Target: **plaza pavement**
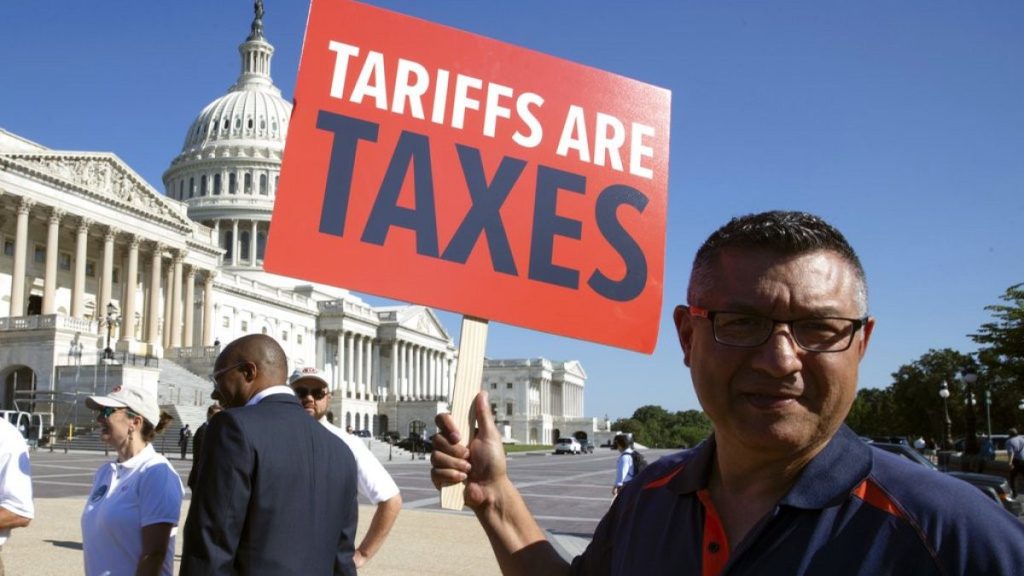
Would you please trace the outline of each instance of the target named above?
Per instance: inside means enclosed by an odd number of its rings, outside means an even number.
[[[500,571],[485,533],[470,510],[458,512],[429,508],[415,508],[416,504],[407,500],[411,507],[404,507],[383,547],[367,566],[358,572],[365,576],[446,576],[457,573],[475,576],[499,575]],[[83,494],[34,498],[36,515],[29,527],[15,530],[2,551],[7,576],[64,576],[82,573],[82,547],[79,520],[87,497]],[[89,484],[82,485],[81,464],[69,465],[50,463],[49,493],[53,493],[53,486],[66,483],[71,493],[81,493]],[[557,550],[568,560],[582,552],[590,540],[575,534],[548,532],[549,538]],[[357,542],[362,539],[374,512],[372,506],[360,505]],[[176,539],[175,575],[178,569],[182,543],[180,537]],[[181,515],[183,525],[191,501],[187,497],[183,502]],[[90,478],[94,467],[90,462],[86,478]],[[417,468],[427,466],[425,461],[416,461]],[[302,543],[296,543],[297,553],[302,553]],[[191,463],[171,460],[177,466]],[[38,468],[43,472],[43,461],[38,461]],[[64,472],[53,474],[56,468]]]

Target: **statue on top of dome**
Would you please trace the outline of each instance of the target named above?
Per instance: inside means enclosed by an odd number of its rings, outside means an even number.
[[[263,35],[262,19],[264,12],[263,4],[262,0],[256,0],[254,7],[255,17],[251,26],[251,32],[247,40],[251,40],[262,39]]]

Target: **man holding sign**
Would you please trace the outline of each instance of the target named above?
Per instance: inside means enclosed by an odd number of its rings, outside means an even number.
[[[680,343],[700,402],[714,424],[715,434],[701,445],[655,461],[625,487],[599,525],[586,552],[568,565],[547,541],[506,472],[505,457],[484,392],[475,399],[478,433],[463,447],[450,415],[438,415],[439,434],[433,438],[432,479],[438,487],[465,481],[465,500],[483,524],[504,574],[916,574],[1014,574],[1024,566],[1024,526],[969,484],[873,449],[842,424],[855,398],[858,370],[876,322],[867,312],[867,284],[859,259],[842,235],[822,219],[801,212],[772,212],[736,218],[714,233],[697,252],[690,280],[687,306],[678,306],[673,313]]]

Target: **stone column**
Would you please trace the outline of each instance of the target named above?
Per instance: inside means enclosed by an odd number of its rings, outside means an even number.
[[[354,355],[353,346],[355,337],[355,333],[350,333],[345,339],[346,348],[345,353],[347,360],[345,364],[345,390],[348,392],[354,392],[354,365],[356,359]]]
[[[194,266],[189,266],[185,282],[184,313],[185,311],[184,319],[183,346],[187,348],[193,347],[194,339],[194,322],[195,300],[195,280],[196,272]]]
[[[252,266],[255,267],[257,260],[257,245],[256,238],[257,240],[258,221],[253,220],[251,224],[250,249],[249,259]]]
[[[172,283],[170,288],[171,298],[171,323],[169,339],[171,348],[180,348],[182,340],[181,336],[182,306],[183,259],[185,256],[185,252],[179,251],[173,255],[173,272]]]
[[[326,368],[325,355],[325,350],[326,342],[325,337],[322,331],[316,331],[315,367],[320,370],[324,370]]]
[[[364,381],[364,392],[369,393],[371,396],[376,393],[372,385],[373,366],[374,350],[373,339],[368,337],[366,341],[366,364],[367,362]]]
[[[88,232],[91,221],[86,218],[82,218],[79,222],[77,229],[75,264],[74,279],[71,302],[71,309],[70,313],[72,317],[81,318],[84,316],[84,307],[85,285],[87,254]]]
[[[366,360],[365,345],[366,337],[359,334],[354,334],[355,338],[353,344],[357,360],[355,368],[356,372],[354,390],[361,395],[365,390]]]
[[[138,236],[133,235],[129,240],[129,250],[127,272],[122,281],[124,292],[122,304],[122,321],[121,340],[124,344],[124,349],[130,352],[130,342],[134,341],[135,335],[136,294],[137,290],[138,267],[139,245],[140,241]]]
[[[399,395],[398,384],[399,373],[398,369],[399,353],[398,341],[397,338],[391,343],[391,380],[390,384],[389,397],[397,397]]]
[[[335,367],[335,370],[338,389],[344,392],[345,388],[345,364],[348,359],[345,355],[345,330],[338,330],[338,363]],[[337,416],[341,419],[341,413]]]
[[[30,211],[36,201],[22,197],[17,209],[17,217],[15,241],[14,265],[12,273],[12,287],[10,303],[10,317],[25,316],[25,294],[28,241],[28,224]]]
[[[169,266],[165,273],[163,284],[163,314],[162,345],[165,350],[171,347],[171,327],[173,303],[172,293],[173,281],[173,266]]]
[[[48,221],[48,227],[46,251],[44,286],[44,294],[42,306],[42,315],[56,314],[56,300],[57,262],[59,243],[59,231],[60,221],[64,214],[63,210],[52,208]]]
[[[213,316],[214,311],[213,302],[213,286],[216,272],[211,270],[206,272],[203,295],[203,323],[202,346],[212,346],[214,341],[213,331],[213,327],[215,320]]]
[[[161,254],[163,247],[160,243],[154,243],[151,259],[150,272],[149,303],[146,315],[147,326],[148,330],[147,339],[147,343],[150,348],[150,353],[158,345],[160,313],[160,286],[161,264]]]
[[[112,284],[114,253],[114,241],[118,232],[116,228],[112,227],[108,227],[104,235],[103,266],[100,294],[100,305],[96,312],[97,317],[105,317],[107,310],[107,305],[112,301]]]
[[[231,257],[231,266],[237,266],[238,262],[238,253],[240,245],[238,238],[238,232],[239,224],[237,219],[232,220]]]

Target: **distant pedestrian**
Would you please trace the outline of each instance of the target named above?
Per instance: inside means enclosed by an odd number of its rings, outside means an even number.
[[[185,424],[183,428],[180,430],[179,435],[180,459],[185,460],[189,442],[192,437],[192,432],[190,429],[188,424]]]
[[[1021,435],[1016,428],[1010,428],[1008,431],[1009,438],[1005,444],[1010,465],[1009,480],[1013,496],[1016,497],[1018,493],[1016,485],[1016,480],[1018,476],[1024,476],[1024,435]]]
[[[209,406],[207,410],[206,420],[195,432],[193,436],[193,464],[189,474],[187,482],[188,486],[191,490],[195,490],[198,474],[198,468],[203,448],[203,443],[209,422],[216,414],[224,409],[220,404],[216,403]]]
[[[635,464],[633,442],[631,436],[626,434],[617,434],[613,440],[613,446],[621,453],[617,460],[616,471],[616,476],[612,491],[613,497],[617,496],[622,489],[624,485],[633,479],[637,472]]]

